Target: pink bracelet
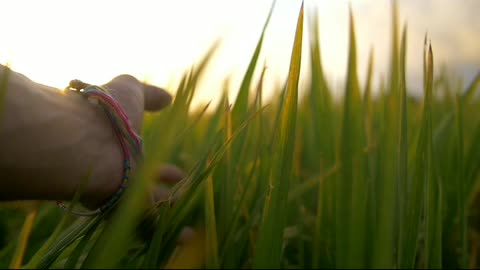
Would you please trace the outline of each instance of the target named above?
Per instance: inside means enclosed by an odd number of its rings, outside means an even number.
[[[84,212],[72,211],[73,214],[81,216],[93,216],[105,212],[116,204],[127,187],[131,171],[131,160],[132,156],[136,160],[140,160],[143,155],[143,146],[141,137],[136,134],[127,115],[122,108],[104,87],[87,84],[77,80],[73,80],[67,88],[69,90],[74,90],[82,94],[89,99],[97,100],[107,114],[111,122],[117,138],[121,147],[124,162],[123,167],[124,174],[121,185],[115,194],[102,206],[92,211]],[[67,211],[68,207],[61,201],[57,201],[58,206]]]

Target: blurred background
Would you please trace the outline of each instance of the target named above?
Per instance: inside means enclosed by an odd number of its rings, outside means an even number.
[[[128,73],[154,84],[165,87],[173,93],[182,74],[192,66],[217,40],[221,42],[207,74],[198,86],[194,105],[218,99],[226,81],[231,87],[230,97],[234,98],[255,47],[272,4],[272,0],[203,0],[149,1],[145,0],[77,1],[44,0],[40,1],[15,0],[0,2],[1,41],[0,46],[0,64],[9,63],[13,69],[26,75],[37,82],[60,88],[64,88],[72,78],[80,79],[94,84],[104,83],[119,74]],[[480,66],[480,0],[404,0],[399,2],[400,22],[408,23],[407,76],[409,92],[415,94],[421,93],[423,39],[427,31],[433,45],[437,74],[443,64],[448,64],[449,74],[455,74],[467,84]],[[306,11],[304,49],[302,74],[308,77],[308,30],[312,9],[318,9],[320,17],[319,23],[323,64],[330,83],[339,94],[343,91],[342,84],[346,72],[348,36],[348,9],[351,4],[355,17],[358,49],[360,82],[363,82],[369,50],[374,48],[375,64],[375,85],[387,72],[391,35],[391,0],[311,0],[305,1]],[[293,40],[296,18],[301,1],[277,0],[266,34],[260,60],[268,67],[265,79],[265,96],[271,96],[274,88],[285,81]]]

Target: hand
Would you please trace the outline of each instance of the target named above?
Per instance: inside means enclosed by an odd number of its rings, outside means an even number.
[[[151,111],[157,111],[167,106],[171,101],[171,96],[164,90],[160,88],[142,83],[133,77],[128,75],[122,75],[115,78],[104,86],[108,89],[110,94],[115,98],[126,112],[133,125],[136,132],[140,134],[143,118],[143,114],[144,110]],[[171,164],[164,164],[159,166],[153,180],[156,183],[174,184],[182,180],[185,176],[182,170]],[[162,186],[155,186],[151,192],[155,201],[167,200],[170,195],[170,191]],[[181,245],[189,241],[194,237],[195,233],[193,229],[189,227],[185,227],[180,234],[177,240],[177,244]],[[117,191],[118,187],[111,190],[112,194]],[[151,234],[146,237],[151,238]]]
[[[88,208],[96,208],[110,198],[117,190],[123,176],[121,150],[109,120],[104,111],[98,106],[92,104],[79,95],[70,91],[62,92],[56,89],[33,82],[21,74],[0,66],[0,79],[7,71],[9,75],[5,103],[0,106],[4,111],[0,121],[0,170],[2,174],[0,181],[0,201],[31,200],[70,200],[78,189],[88,171],[91,170],[91,177],[81,200]],[[130,75],[120,75],[103,86],[110,88],[110,93],[120,104],[128,116],[135,130],[140,134],[144,110],[157,111],[167,106],[171,101],[171,96],[163,89],[142,83]],[[184,174],[177,168],[165,164],[160,173],[162,179],[172,182],[180,180]],[[159,189],[154,191],[157,199],[165,196],[166,192]]]
[[[103,86],[108,90],[110,94],[119,104],[123,108],[131,122],[137,134],[141,134],[144,110],[149,111],[157,111],[162,109],[171,103],[172,97],[164,89],[140,82],[135,77],[128,75],[119,75]],[[184,178],[184,173],[176,166],[169,164],[160,165],[154,180],[157,183],[165,183],[174,184]],[[155,201],[167,199],[171,192],[160,186],[156,186],[151,192]],[[97,199],[90,201],[88,198],[82,202],[91,207],[96,207],[98,203]],[[117,185],[112,185],[111,194],[114,194],[118,189],[120,179],[113,181]]]

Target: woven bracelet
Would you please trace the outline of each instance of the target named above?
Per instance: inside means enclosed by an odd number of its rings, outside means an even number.
[[[131,170],[131,159],[133,158],[138,161],[142,158],[143,152],[142,139],[135,132],[128,117],[122,108],[103,86],[90,85],[77,80],[73,80],[67,89],[76,91],[89,99],[97,100],[106,113],[111,122],[113,128],[122,150],[123,162],[123,178],[118,190],[104,205],[95,210],[86,212],[72,211],[73,214],[80,216],[91,216],[103,213],[114,206],[118,201],[128,186]],[[58,206],[65,210],[69,208],[61,201],[57,201]]]

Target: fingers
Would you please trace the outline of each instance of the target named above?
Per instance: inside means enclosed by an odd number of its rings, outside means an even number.
[[[156,183],[161,183],[159,182],[170,184],[174,184],[182,180],[185,176],[185,174],[181,169],[174,165],[170,164],[164,164],[160,166],[159,166],[155,179],[154,179]]]
[[[152,195],[154,202],[152,203],[164,202],[168,200],[171,193],[169,190],[163,187],[155,186],[152,191]]]
[[[114,87],[119,87],[125,89],[133,89],[139,92],[143,92],[143,97],[144,109],[148,111],[156,111],[160,110],[164,108],[170,104],[172,100],[172,96],[165,90],[161,88],[148,84],[143,83],[138,80],[133,76],[124,74],[116,77],[105,85],[111,88]]]
[[[177,238],[177,243],[178,245],[182,245],[187,243],[192,240],[195,236],[196,235],[194,229],[190,227],[187,227],[183,228],[180,234],[178,240]]]
[[[157,111],[161,109],[162,109],[170,104],[172,100],[172,97],[168,92],[161,88],[146,84],[143,84],[143,88],[145,101],[145,110],[150,111]]]
[[[176,166],[172,164],[163,164],[158,167],[157,172],[154,177],[153,182],[157,184],[163,183],[172,185],[177,183],[185,178],[185,173],[181,169]],[[171,193],[169,189],[161,185],[157,185],[153,188],[152,193],[154,202],[166,201],[166,200],[170,199]],[[173,197],[174,201],[179,198],[174,198]]]
[[[185,173],[179,168],[171,164],[164,164],[159,166],[156,174],[153,179],[154,184],[164,183],[175,184],[185,178]],[[160,185],[154,185],[151,190],[151,195],[150,199],[153,204],[166,202],[171,199],[170,203],[175,203],[179,199],[177,194],[172,198],[172,191],[167,187]],[[156,211],[152,211],[147,214],[139,230],[139,235],[145,239],[152,239],[155,228],[158,224],[155,222],[156,218]],[[177,245],[182,245],[187,244],[195,238],[196,234],[193,228],[187,226],[182,229],[177,239]],[[156,209],[154,207],[149,209]]]

